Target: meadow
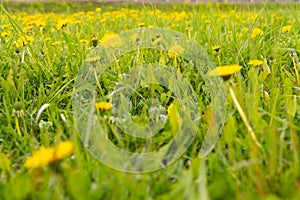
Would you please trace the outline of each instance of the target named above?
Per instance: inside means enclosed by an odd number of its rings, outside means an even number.
[[[168,4],[146,5],[124,4],[68,3],[2,3],[0,11],[0,99],[0,200],[9,199],[267,199],[271,200],[284,199],[300,199],[300,146],[300,63],[297,55],[300,51],[300,4],[240,4],[212,3],[195,5],[189,4]],[[106,95],[113,90],[123,74],[144,63],[157,63],[166,65],[188,80],[199,101],[199,127],[194,139],[183,155],[172,164],[162,169],[146,173],[124,173],[107,166],[100,162],[85,148],[74,119],[74,95],[76,91],[76,78],[83,63],[95,63],[102,59],[89,54],[101,45],[110,44],[109,47],[122,46],[116,35],[137,28],[154,28],[156,27],[174,30],[199,43],[216,67],[226,67],[208,71],[208,75],[223,82],[226,99],[223,103],[225,120],[218,140],[207,156],[201,157],[199,152],[210,124],[215,123],[212,102],[202,77],[188,61],[179,57],[189,50],[177,45],[166,51],[144,49],[116,58],[109,68],[98,77],[95,113],[106,127],[108,138],[118,147],[134,152],[141,152],[148,141],[133,138],[123,134],[117,134],[111,117],[114,104]],[[179,116],[186,108],[177,102],[173,93],[161,86],[149,86],[139,90],[131,97],[132,105],[130,111],[136,123],[141,124],[150,123],[148,108],[154,98],[164,107],[165,113],[168,118],[163,132],[151,140],[151,151],[160,148],[170,141],[182,124]],[[152,39],[153,46],[163,43],[159,35]],[[131,39],[138,43],[140,35],[132,35]]]

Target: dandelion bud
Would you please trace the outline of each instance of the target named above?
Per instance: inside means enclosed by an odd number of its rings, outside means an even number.
[[[293,51],[290,52],[290,57],[295,57],[296,55],[297,54]]]
[[[14,109],[17,111],[19,111],[23,109],[24,107],[23,103],[19,101],[17,101],[14,106]]]
[[[12,116],[18,118],[20,118],[24,116],[24,107],[23,103],[18,101],[19,102],[16,102],[12,111]]]
[[[91,40],[92,41],[92,45],[95,47],[98,45],[98,41],[97,36],[94,35]]]

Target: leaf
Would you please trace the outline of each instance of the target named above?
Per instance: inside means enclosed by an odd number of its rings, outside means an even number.
[[[284,81],[284,91],[286,102],[285,100],[287,111],[287,113],[291,119],[294,118],[295,114],[296,114],[297,104],[296,96],[294,95],[293,94],[292,88],[293,84],[291,80],[287,78]]]
[[[165,55],[163,55],[162,52],[159,60],[159,64],[164,66],[168,63],[167,62]]]
[[[0,170],[3,170],[5,172],[10,173],[11,169],[10,164],[11,166],[11,160],[8,158],[7,157],[4,153],[0,152]]]
[[[168,115],[171,128],[172,132],[173,135],[177,135],[176,134],[180,128],[182,123],[182,120],[179,113],[179,109],[178,107],[179,107],[178,103],[174,102],[169,106],[168,111]]]
[[[10,191],[9,191],[12,195],[12,199],[26,199],[26,198],[32,189],[32,183],[30,178],[28,174],[21,174],[21,173],[19,174],[13,178],[11,183],[10,184]]]

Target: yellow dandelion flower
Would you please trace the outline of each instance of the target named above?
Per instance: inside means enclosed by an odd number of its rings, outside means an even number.
[[[205,24],[210,24],[211,22],[211,20],[205,20]]]
[[[281,33],[289,32],[292,26],[290,25],[286,25],[288,26],[283,26],[281,30],[283,32]]]
[[[59,20],[57,23],[56,29],[57,28],[59,30],[61,30],[67,26],[70,22],[72,20],[66,19],[62,19],[64,20]]]
[[[3,29],[10,28],[13,26],[10,24],[5,24],[1,25],[2,30]]]
[[[34,42],[34,38],[31,36],[25,36],[26,39],[30,44]]]
[[[251,38],[256,38],[258,36],[263,35],[263,31],[259,28],[254,28],[251,33]]]
[[[71,20],[69,24],[71,25],[75,24],[79,24],[84,23],[80,20],[73,20],[72,22]]]
[[[102,10],[102,9],[98,7],[98,8],[95,9],[95,12],[101,12]]]
[[[54,46],[59,46],[60,44],[60,42],[58,41],[53,42],[51,45]]]
[[[23,32],[31,31],[34,27],[31,25],[27,25],[29,26],[25,26],[23,29]]]
[[[38,20],[33,23],[38,27],[45,27],[46,26],[46,22],[44,21]]]
[[[53,162],[59,161],[60,160],[70,155],[74,152],[74,146],[72,142],[70,141],[65,141],[67,142],[62,142],[55,147],[49,147],[47,148],[43,147],[38,150],[34,152],[32,156],[27,158],[24,165],[27,169],[32,169],[45,166]]]
[[[113,48],[120,47],[122,45],[122,41],[120,37],[114,33],[113,32],[109,32],[105,34],[100,40],[100,42],[104,48]]]
[[[6,37],[10,35],[11,34],[5,31],[4,31],[1,33],[1,37]]]
[[[138,27],[144,27],[145,25],[145,23],[143,22],[139,23],[138,22]]]
[[[217,53],[218,53],[221,47],[218,45],[214,46],[211,48]]]
[[[256,67],[257,66],[261,65],[265,62],[261,60],[250,60],[248,63],[248,65],[252,65]]]
[[[87,45],[89,44],[89,41],[85,39],[82,39],[81,38],[80,43]]]
[[[182,46],[178,45],[173,45],[175,46],[171,46],[168,52],[168,55],[172,58],[178,57],[180,55],[184,52],[184,48]]]
[[[18,47],[27,45],[28,43],[31,44],[34,42],[34,38],[31,36],[27,36],[19,38],[16,42],[16,46]]]
[[[109,102],[97,102],[99,103],[95,103],[95,109],[103,111],[109,110],[112,106],[113,105]]]
[[[249,30],[249,28],[245,27],[243,27],[242,32],[248,32]]]
[[[44,41],[46,42],[51,40],[51,37],[44,37],[43,40]]]
[[[130,40],[133,42],[137,42],[139,39],[139,35],[136,33],[135,33],[130,36]]]
[[[87,14],[85,15],[92,16],[96,13],[93,11],[89,11],[86,13]]]
[[[74,152],[74,144],[70,141],[64,141],[66,142],[62,142],[56,146],[54,153],[53,161],[57,161],[69,156]]]
[[[153,44],[154,46],[157,45],[161,44],[162,40],[162,38],[157,38],[153,40]]]
[[[226,77],[231,75],[241,70],[242,67],[238,65],[228,65],[226,66],[221,66],[217,67],[214,69],[210,70],[207,74],[209,76],[219,76]]]
[[[223,16],[222,14],[220,18],[223,19],[227,18],[229,16],[225,14],[223,14]]]
[[[45,166],[50,163],[51,163],[53,158],[54,152],[54,148],[45,148],[43,147],[41,148],[35,152],[34,152],[32,156],[27,158],[25,162],[25,167],[28,168],[36,168]]]

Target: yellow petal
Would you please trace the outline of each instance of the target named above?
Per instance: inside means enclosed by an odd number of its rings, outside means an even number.
[[[214,69],[210,70],[207,74],[209,76],[228,76],[234,74],[236,72],[240,71],[242,67],[238,65],[228,65],[226,66],[221,66],[217,67]]]

